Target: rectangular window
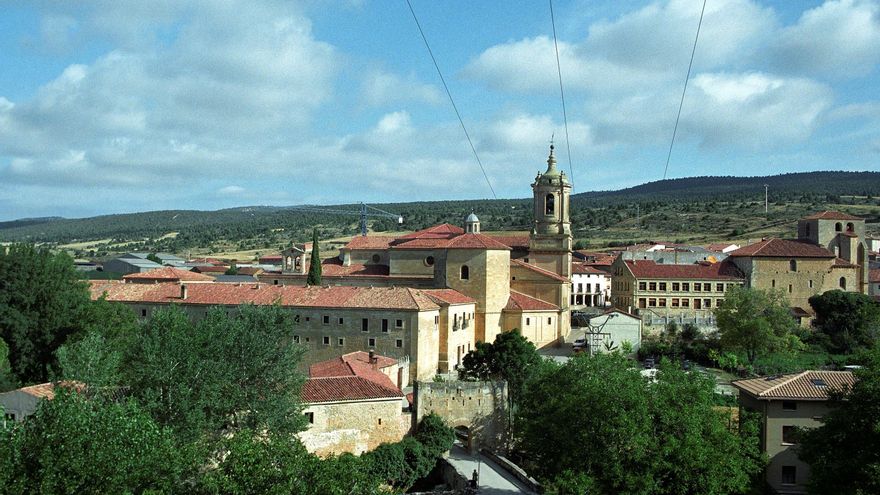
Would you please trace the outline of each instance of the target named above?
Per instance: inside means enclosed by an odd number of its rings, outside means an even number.
[[[396,319],[395,324],[395,328],[403,328],[403,320],[401,319]]]
[[[702,309],[702,300],[698,298],[697,298],[695,299],[694,300],[694,308],[697,309]]]
[[[342,325],[344,324],[344,320],[341,316],[339,319],[338,317],[338,325]]]
[[[797,402],[795,401],[783,401],[782,404],[782,409],[786,411],[796,411],[797,409]]]
[[[309,425],[314,423],[314,413],[312,412],[305,412],[304,415]]]
[[[310,317],[308,316],[306,316],[305,319],[306,322],[310,322]]]
[[[711,300],[712,299],[704,299],[703,302],[704,309],[709,309],[712,307]]]
[[[796,484],[796,466],[782,466],[781,481],[782,484]]]
[[[369,330],[369,320],[366,318],[362,318],[361,326],[362,328],[362,332],[368,332]]]
[[[328,336],[324,336],[323,339],[323,345],[330,345],[330,337]]]
[[[657,283],[655,282],[650,282],[649,285],[649,290],[652,291],[656,291],[657,289]]]
[[[659,298],[658,301],[658,306],[661,307],[666,307],[667,303],[667,302],[666,298]]]
[[[147,315],[147,311],[146,309],[142,309],[141,311],[141,315],[142,317],[146,317]]]
[[[552,318],[548,317],[547,320],[547,324],[550,325],[552,324]]]
[[[305,344],[306,343],[310,343],[310,337],[304,337]]]
[[[368,346],[371,347],[375,347],[376,343],[376,339],[374,338],[369,338],[368,341]]]
[[[685,298],[681,299],[681,307],[685,308],[689,308],[690,306],[690,299],[688,298]]]
[[[434,320],[435,325],[438,325],[439,323],[439,315],[435,315]]]
[[[344,338],[338,338],[338,346],[344,346]]]
[[[656,307],[657,305],[657,299],[655,298],[649,298],[648,301],[648,306],[651,307]]]
[[[706,292],[710,292],[711,290],[711,283],[704,283],[703,286],[703,291]]]
[[[639,282],[639,290],[641,291],[645,291],[647,287],[647,283],[645,282]],[[619,287],[619,282],[618,285]]]
[[[671,301],[671,307],[676,308],[680,306],[680,302],[679,298],[672,298]]]
[[[403,340],[401,339],[396,339],[395,344],[396,347],[398,348],[402,348],[403,346]]]
[[[702,287],[700,283],[694,283],[694,287],[693,288],[694,292],[701,292],[701,287]]]
[[[646,298],[639,298],[638,301],[638,307],[643,309],[646,308]]]
[[[323,315],[322,320],[324,325],[329,324],[330,319],[329,315]]]
[[[529,319],[527,316],[525,325],[528,326],[530,325],[530,317]]]
[[[666,291],[667,289],[667,283],[665,282],[660,282],[659,285],[659,290],[662,291]]]
[[[716,286],[716,292],[724,292],[724,284],[722,283],[717,283]]]
[[[293,335],[293,342],[298,344],[299,342],[300,344],[300,339],[299,335]]]
[[[797,444],[797,430],[795,426],[788,425],[784,425],[782,428],[782,444]]]
[[[674,292],[680,291],[680,283],[676,282],[671,283],[672,291],[676,291]]]
[[[813,286],[813,280],[809,280],[809,288],[811,288],[812,290]]]
[[[389,330],[389,324],[388,319],[382,319],[381,331],[385,333],[387,333]]]
[[[687,292],[691,291],[690,290],[690,283],[682,283],[682,291]]]

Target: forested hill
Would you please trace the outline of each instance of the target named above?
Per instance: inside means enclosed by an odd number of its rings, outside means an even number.
[[[571,213],[575,238],[593,246],[651,238],[673,240],[731,239],[737,236],[764,235],[791,235],[797,218],[819,210],[837,209],[866,217],[870,225],[880,223],[880,172],[812,172],[760,177],[699,177],[663,180],[615,191],[586,192],[573,195]],[[323,239],[356,234],[358,230],[358,204],[325,207],[350,211],[352,215],[334,215],[288,207],[243,207],[212,211],[174,210],[100,216],[80,219],[29,219],[0,223],[0,241],[22,241],[66,245],[77,243],[71,250],[78,255],[91,256],[136,249],[177,252],[191,251],[220,252],[256,250],[272,251],[290,242],[308,240],[312,228],[317,227]],[[369,224],[372,231],[414,230],[445,222],[460,224],[471,210],[478,214],[485,230],[528,230],[532,222],[531,197],[519,199],[420,202],[374,205],[382,209],[402,215],[406,222],[401,226],[387,218],[371,218]],[[769,186],[770,212],[764,215],[764,183]]]

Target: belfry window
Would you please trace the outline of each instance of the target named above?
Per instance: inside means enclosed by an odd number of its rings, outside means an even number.
[[[846,231],[850,233],[854,232],[854,224],[850,222],[846,224]]]
[[[842,224],[838,222],[838,223],[835,224],[835,231],[837,232],[841,232],[842,230]]]
[[[555,208],[555,196],[552,194],[547,194],[545,198],[545,214],[550,215],[554,214]]]

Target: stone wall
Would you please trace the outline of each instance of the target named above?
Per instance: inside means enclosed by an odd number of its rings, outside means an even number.
[[[443,383],[425,382],[415,382],[413,395],[415,415],[413,417],[414,424],[418,423],[423,416],[432,412],[440,416],[451,427],[467,427],[474,448],[483,447],[498,451],[506,449],[507,433],[507,417],[508,395],[506,382],[469,382],[456,381]]]
[[[377,400],[330,403],[324,404],[307,404],[303,414],[311,414],[312,422],[305,431],[299,433],[299,437],[309,451],[321,456],[349,452],[357,455],[375,448],[382,443],[392,443],[402,440],[409,430],[410,413],[402,413],[402,399],[377,399]]]

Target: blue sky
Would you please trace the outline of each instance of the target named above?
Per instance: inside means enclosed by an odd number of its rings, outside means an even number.
[[[210,209],[259,204],[288,205],[488,198],[492,196],[452,110],[404,0],[236,2],[121,1],[2,3],[0,26],[0,219],[55,215],[70,217],[163,209]],[[880,0],[798,1],[708,0],[668,176],[758,175],[817,170],[877,170],[880,153]],[[575,192],[622,188],[661,178],[702,3],[698,0],[630,1],[555,0],[554,4],[567,109]],[[544,165],[550,136],[555,133],[561,165],[569,170],[548,2],[411,1],[498,197],[528,197],[530,180]]]

